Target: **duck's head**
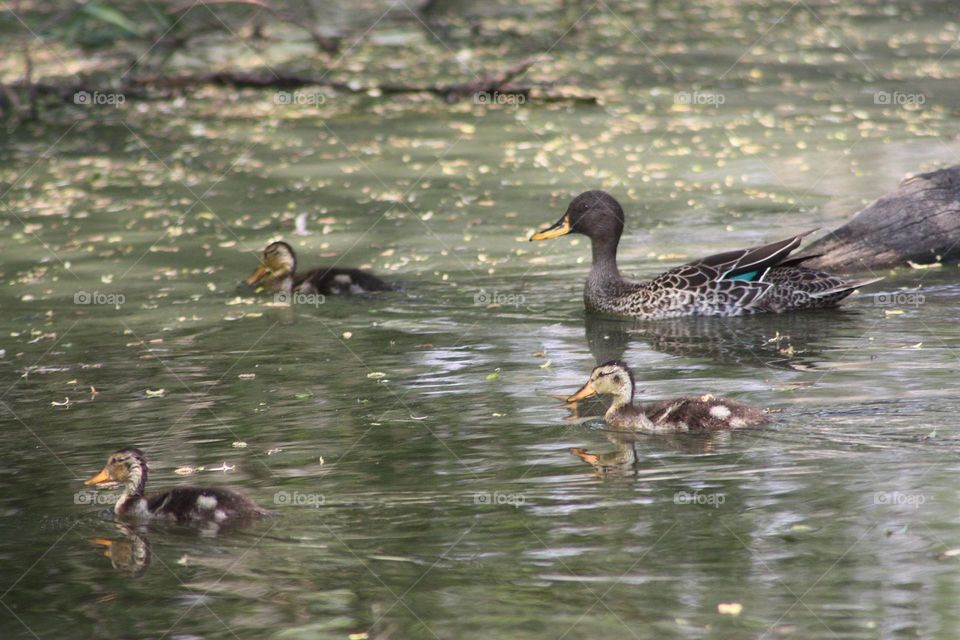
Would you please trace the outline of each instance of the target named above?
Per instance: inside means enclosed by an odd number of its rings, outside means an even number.
[[[137,448],[125,448],[111,453],[105,466],[99,473],[85,481],[84,485],[99,485],[111,482],[117,482],[123,484],[131,492],[142,492],[146,483],[148,467],[144,454]]]
[[[579,233],[587,236],[594,240],[619,240],[624,228],[624,212],[617,200],[607,192],[600,190],[591,190],[580,194],[572,200],[563,216],[554,225],[532,235],[530,240],[544,240],[558,237],[571,233]]]
[[[296,268],[296,258],[293,248],[285,242],[279,241],[272,243],[265,248],[260,257],[260,263],[258,267],[245,281],[247,285],[254,286],[268,278],[275,281],[284,279],[293,274]]]
[[[617,406],[631,403],[634,395],[634,380],[632,372],[623,361],[613,360],[600,365],[593,369],[589,380],[576,392],[567,398],[567,402],[571,403],[597,395],[609,395],[614,397],[614,404]]]

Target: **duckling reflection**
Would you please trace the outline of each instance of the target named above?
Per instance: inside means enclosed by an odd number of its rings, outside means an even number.
[[[715,452],[721,444],[730,438],[730,432],[722,432],[692,435],[684,434],[669,434],[649,435],[619,430],[604,430],[604,435],[616,448],[612,451],[598,453],[589,451],[583,448],[570,448],[570,452],[595,469],[594,474],[598,477],[629,477],[639,475],[641,455],[637,450],[638,443],[657,450],[666,449],[680,453],[701,455]]]
[[[588,346],[597,364],[622,359],[631,341],[638,338],[657,351],[679,356],[710,358],[719,363],[799,370],[814,370],[821,346],[830,336],[854,325],[861,314],[850,310],[835,310],[831,312],[815,311],[785,315],[731,318],[701,317],[670,319],[651,322],[640,322],[587,313],[585,317],[585,334]]]
[[[578,457],[584,462],[594,467],[596,476],[627,476],[636,475],[637,471],[638,457],[636,450],[636,436],[627,432],[619,432],[607,431],[606,436],[615,446],[614,451],[603,453],[592,453],[582,448],[570,448],[570,452]]]
[[[103,556],[110,558],[113,569],[130,577],[140,577],[147,571],[151,563],[152,555],[149,540],[144,536],[139,535],[129,526],[118,523],[117,528],[124,535],[120,538],[111,538],[93,537],[89,539],[90,543],[104,548]]]

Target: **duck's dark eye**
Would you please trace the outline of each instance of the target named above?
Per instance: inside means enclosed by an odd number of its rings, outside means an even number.
[[[613,378],[614,382],[619,385],[624,383],[622,379],[619,375],[615,375]]]

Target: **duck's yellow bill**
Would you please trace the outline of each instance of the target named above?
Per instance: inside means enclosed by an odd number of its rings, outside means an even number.
[[[568,217],[564,216],[557,223],[546,229],[533,234],[530,238],[530,241],[544,240],[559,237],[567,234],[572,231]]]
[[[245,280],[246,284],[252,286],[257,284],[271,273],[267,267],[261,265]]]
[[[94,485],[101,484],[107,482],[112,481],[107,469],[103,469],[97,474],[84,482],[85,485]]]
[[[595,465],[599,464],[599,458],[596,454],[592,454],[581,448],[570,448],[570,452],[575,455],[588,464]]]
[[[597,393],[590,380],[576,392],[565,400],[569,403],[577,402],[577,401],[595,396]]]

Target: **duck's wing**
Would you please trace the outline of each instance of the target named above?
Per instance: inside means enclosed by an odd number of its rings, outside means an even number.
[[[761,281],[770,269],[783,263],[793,251],[799,247],[803,238],[816,230],[811,230],[783,240],[760,246],[714,254],[689,263],[684,266],[704,271],[718,279],[740,279],[750,281]],[[812,255],[794,260],[798,262],[811,258]]]
[[[678,315],[737,315],[766,309],[767,299],[774,286],[771,282],[736,279],[720,279],[718,272],[708,268],[691,265],[683,265],[668,272],[651,281],[649,290],[646,294],[649,304],[655,308],[682,310]]]

